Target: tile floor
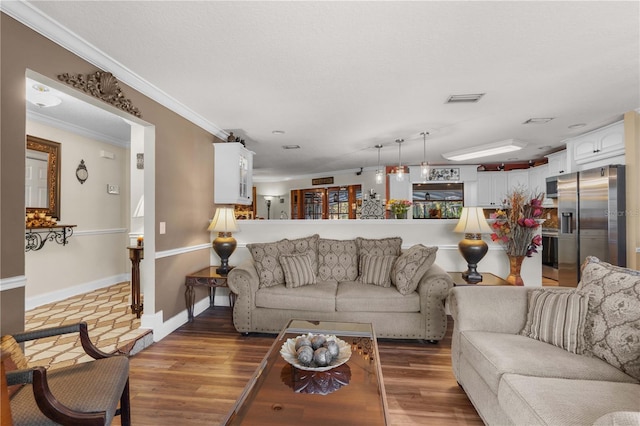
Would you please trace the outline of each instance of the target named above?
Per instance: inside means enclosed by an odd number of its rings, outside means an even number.
[[[87,322],[91,341],[103,351],[110,353],[117,351],[128,354],[134,354],[134,348],[139,349],[141,341],[145,347],[152,342],[151,329],[140,329],[140,320],[130,310],[130,282],[124,282],[112,286],[36,308],[25,313],[25,330],[29,330],[71,324],[81,321]],[[54,368],[92,360],[83,350],[77,333],[25,342],[25,354],[30,365],[37,365]]]

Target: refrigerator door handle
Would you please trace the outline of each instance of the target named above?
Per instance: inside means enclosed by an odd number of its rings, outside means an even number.
[[[562,212],[561,214],[560,233],[563,234],[572,234],[573,232],[572,226],[573,218],[573,213],[569,212]]]

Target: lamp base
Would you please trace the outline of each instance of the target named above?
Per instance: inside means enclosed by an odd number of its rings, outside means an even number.
[[[462,273],[463,279],[470,283],[476,283],[482,281],[482,275],[477,270],[477,265],[479,262],[486,254],[488,250],[488,246],[485,241],[483,241],[480,234],[466,234],[464,239],[459,242],[458,246],[461,254],[467,262],[468,270]]]
[[[230,233],[219,232],[217,238],[212,242],[212,246],[217,255],[220,256],[221,266],[216,269],[216,273],[220,275],[227,275],[230,270],[233,268],[229,266],[228,260],[231,255],[234,251],[237,244],[236,240],[232,237]]]

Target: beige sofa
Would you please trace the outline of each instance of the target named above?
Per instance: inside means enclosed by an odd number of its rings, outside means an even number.
[[[254,332],[277,333],[291,319],[367,322],[373,324],[377,337],[439,341],[445,335],[447,320],[443,304],[453,283],[449,275],[434,263],[437,249],[417,245],[402,252],[399,238],[372,240],[361,239],[347,240],[326,240],[315,236],[297,240],[283,240],[273,243],[248,245],[253,257],[236,267],[228,274],[228,286],[237,296],[233,311],[233,319],[236,330],[243,333]],[[285,261],[291,261],[282,252],[291,252],[293,247],[294,255],[304,253],[310,255],[315,282],[307,285],[292,286],[288,279],[273,279],[280,274],[277,270]],[[367,270],[377,273],[386,261],[389,261],[386,274],[391,275],[385,285],[367,283]],[[370,267],[362,263],[369,259]]]
[[[525,287],[457,287],[451,290],[447,301],[454,320],[452,342],[452,361],[454,375],[487,425],[640,425],[640,316],[640,273],[611,266],[591,257],[584,265],[579,291],[557,288],[534,289]],[[584,320],[576,309],[575,343],[577,354],[558,346],[570,342],[565,331],[556,335],[565,338],[564,342],[546,343],[542,331],[536,339],[520,333],[527,324],[543,323],[550,313],[557,313],[559,308],[533,302],[544,296],[552,300],[562,292],[566,295],[556,297],[586,298]],[[532,306],[548,308],[544,315]],[[549,330],[560,330],[557,320]],[[575,304],[567,302],[566,307],[575,308]]]

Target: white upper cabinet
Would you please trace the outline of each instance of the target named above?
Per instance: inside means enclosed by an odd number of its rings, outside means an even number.
[[[528,191],[529,185],[529,169],[521,169],[519,170],[515,170],[509,171],[507,175],[508,189],[510,191],[517,187],[521,187]]]
[[[253,152],[248,150],[240,143],[214,143],[214,203],[219,204],[227,204],[252,205],[252,184]]]
[[[545,156],[548,158],[548,176],[555,176],[567,173],[570,173],[570,168],[568,167],[567,154],[565,150],[550,154]]]
[[[596,162],[618,156],[624,156],[625,151],[624,132],[623,122],[618,122],[577,137],[567,141],[567,149],[572,155],[573,161],[578,165]]]
[[[477,174],[478,194],[478,207],[498,208],[502,206],[502,203],[507,193],[508,181],[508,172],[480,172]]]

